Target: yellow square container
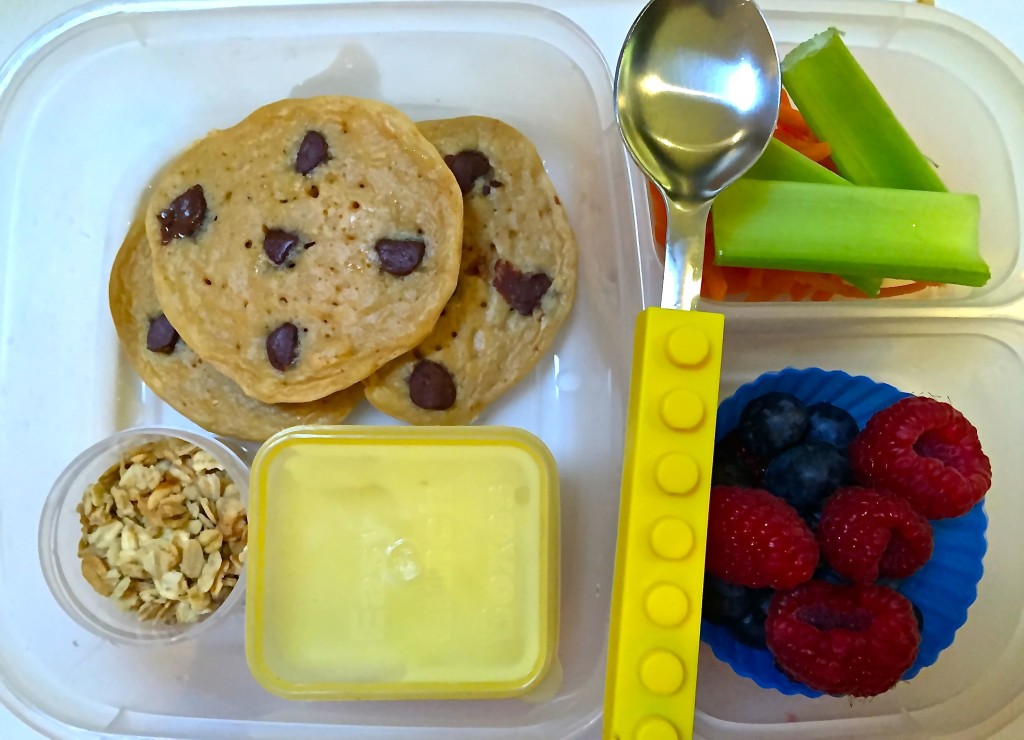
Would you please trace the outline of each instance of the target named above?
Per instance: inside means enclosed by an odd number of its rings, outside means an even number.
[[[558,632],[558,475],[553,457],[540,440],[524,431],[498,427],[338,427],[296,427],[273,436],[258,450],[251,472],[246,649],[251,674],[270,692],[287,698],[331,700],[365,699],[492,698],[522,695],[537,685],[553,660]]]

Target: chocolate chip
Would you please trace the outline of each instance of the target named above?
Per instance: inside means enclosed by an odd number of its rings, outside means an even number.
[[[454,381],[448,369],[442,364],[429,360],[420,360],[415,366],[409,379],[409,392],[410,398],[414,404],[421,408],[429,410],[445,410],[450,408],[454,405],[456,398],[456,389]]]
[[[266,342],[266,350],[270,364],[279,371],[284,371],[294,364],[297,358],[298,330],[293,323],[284,323],[272,331],[268,336]]]
[[[522,315],[531,315],[540,302],[552,283],[552,278],[541,272],[536,273],[524,274],[508,261],[498,260],[495,265],[492,284],[501,296],[507,301],[509,305]]]
[[[497,180],[490,180],[489,185],[493,188],[499,188],[503,187],[503,183]]]
[[[488,185],[484,185],[482,188],[482,194],[485,196],[489,196],[489,195],[491,191],[491,187]]]
[[[444,156],[444,160],[454,175],[464,196],[471,191],[476,180],[485,175],[492,169],[487,157],[479,151],[465,150],[457,154]]]
[[[179,339],[179,335],[164,314],[161,313],[151,319],[147,335],[147,349],[153,352],[165,354],[172,354]]]
[[[285,261],[290,251],[299,241],[298,235],[279,229],[268,229],[265,233],[263,245],[263,249],[267,256],[274,264],[279,265]]]
[[[421,263],[425,252],[425,243],[421,240],[403,240],[381,239],[375,244],[374,248],[378,256],[382,270],[396,276],[406,276],[415,270]]]
[[[295,164],[295,170],[301,174],[306,175],[328,159],[328,145],[322,134],[316,131],[307,131],[298,149]]]
[[[167,207],[158,214],[158,219],[160,226],[161,243],[166,245],[174,239],[190,236],[200,229],[203,223],[207,206],[202,186],[198,184],[188,189],[175,198]]]

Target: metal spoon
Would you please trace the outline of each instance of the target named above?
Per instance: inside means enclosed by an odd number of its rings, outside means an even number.
[[[773,132],[778,115],[781,82],[776,48],[760,11],[751,0],[654,0],[643,10],[630,29],[620,56],[615,80],[617,116],[624,141],[637,162],[667,198],[668,225],[662,307],[693,308],[699,298],[705,224],[713,197],[747,170],[761,155]]]
[[[773,132],[779,111],[780,73],[776,47],[758,8],[749,0],[653,0],[635,21],[624,44],[616,74],[617,114],[623,137],[634,158],[667,197],[668,227],[662,306],[645,308],[637,320],[622,484],[605,693],[604,739],[691,737],[693,724],[706,534],[724,322],[722,315],[692,311],[700,297],[705,226],[712,199],[757,161]]]

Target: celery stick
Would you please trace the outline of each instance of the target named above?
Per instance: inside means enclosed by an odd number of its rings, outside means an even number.
[[[984,285],[990,278],[990,270],[980,256],[978,240],[979,200],[973,195],[862,187],[846,188],[810,183],[740,180],[717,196],[713,209],[717,264],[723,265],[860,275],[884,275],[895,278],[977,286]]]
[[[852,183],[823,166],[805,156],[786,144],[773,137],[759,159],[745,174],[745,178],[759,180],[775,180],[851,186]]]
[[[815,134],[831,147],[833,160],[841,174],[856,185],[932,191],[947,191],[931,163],[926,159],[846,46],[836,28],[830,28],[796,47],[782,61],[782,80],[787,91]]]
[[[851,186],[849,182],[825,167],[813,161],[777,139],[772,138],[761,157],[747,172],[744,177],[757,180],[777,180]],[[841,275],[842,279],[868,296],[873,297],[877,296],[883,282],[881,277],[852,275]]]

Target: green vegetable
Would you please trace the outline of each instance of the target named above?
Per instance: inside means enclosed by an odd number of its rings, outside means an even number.
[[[758,180],[776,180],[834,185],[851,186],[851,183],[825,167],[813,161],[777,139],[772,138],[761,157],[747,172],[743,177]],[[842,279],[860,290],[867,296],[877,296],[882,285],[882,278],[872,276],[842,275]]]
[[[769,142],[764,152],[754,165],[744,174],[744,178],[759,180],[776,180],[850,186],[850,182],[820,164],[810,159],[781,141],[773,137]]]
[[[717,265],[835,273],[845,275],[884,276],[901,279],[980,286],[990,279],[990,270],[980,256],[978,243],[979,199],[973,195],[862,187],[845,188],[819,184],[740,179],[717,197],[713,209]]]
[[[796,47],[782,61],[782,78],[784,86],[814,133],[831,147],[832,158],[841,174],[856,185],[942,192],[947,190],[932,164],[926,159],[846,46],[836,28],[830,28]]]

